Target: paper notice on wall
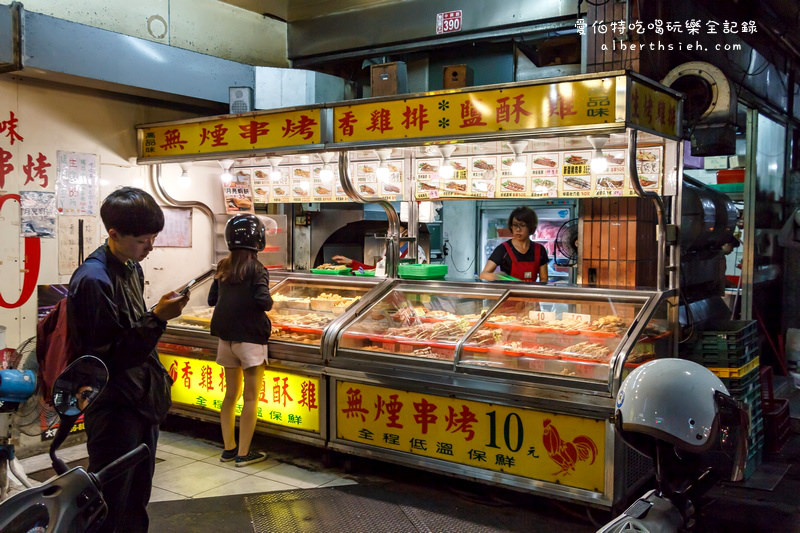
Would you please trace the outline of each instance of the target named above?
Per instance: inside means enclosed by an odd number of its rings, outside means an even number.
[[[159,247],[173,247],[188,248],[192,246],[192,208],[161,207],[164,214],[165,222],[164,227],[155,240],[154,246]]]
[[[26,237],[55,238],[56,222],[55,193],[35,191],[20,191],[21,219],[21,236]]]
[[[70,217],[58,216],[58,275],[71,275],[82,260],[89,256],[99,245],[98,228],[98,221],[96,217]]]
[[[57,174],[55,187],[56,195],[56,207],[59,214],[64,215],[70,215],[93,216],[97,215],[99,190],[98,169],[98,157],[94,154],[61,151],[57,151]]]

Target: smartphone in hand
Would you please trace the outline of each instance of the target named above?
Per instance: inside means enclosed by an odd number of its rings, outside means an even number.
[[[189,290],[190,290],[192,286],[196,284],[198,280],[196,279],[192,279],[191,281],[187,283],[184,287],[177,291],[181,296],[182,296],[186,295]]]

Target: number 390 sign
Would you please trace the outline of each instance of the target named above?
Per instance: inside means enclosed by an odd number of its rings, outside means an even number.
[[[462,27],[462,10],[456,10],[437,14],[436,30],[436,34],[441,34],[461,31]]]

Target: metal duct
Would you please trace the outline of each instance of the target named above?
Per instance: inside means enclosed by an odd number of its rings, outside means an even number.
[[[686,95],[684,107],[685,126],[684,131],[689,132],[692,145],[692,156],[732,155],[736,153],[736,119],[737,103],[736,94],[725,74],[717,67],[707,62],[693,61],[676,66],[662,80],[663,84]]]

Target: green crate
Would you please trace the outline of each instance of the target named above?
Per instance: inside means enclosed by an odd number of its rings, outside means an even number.
[[[744,347],[742,350],[711,350],[697,349],[692,353],[687,355],[687,358],[698,363],[710,368],[740,368],[746,365],[759,355],[759,345],[754,343]]]
[[[739,350],[751,340],[753,335],[757,335],[757,326],[755,321],[747,321],[722,320],[718,321],[713,321],[707,324],[701,333],[700,344],[706,349],[711,349],[715,347],[719,350]]]
[[[448,266],[440,264],[400,264],[398,267],[398,274],[400,278],[407,279],[432,280],[443,280],[448,272]]]
[[[741,400],[745,397],[750,397],[756,390],[760,395],[760,381],[758,372],[752,372],[741,378],[720,378],[720,379],[734,398]]]
[[[350,275],[352,270],[351,268],[347,268],[338,270],[322,269],[311,269],[312,274],[335,275]]]
[[[375,275],[375,269],[372,269],[368,270],[354,270],[352,271],[353,275],[363,277],[374,277]]]

